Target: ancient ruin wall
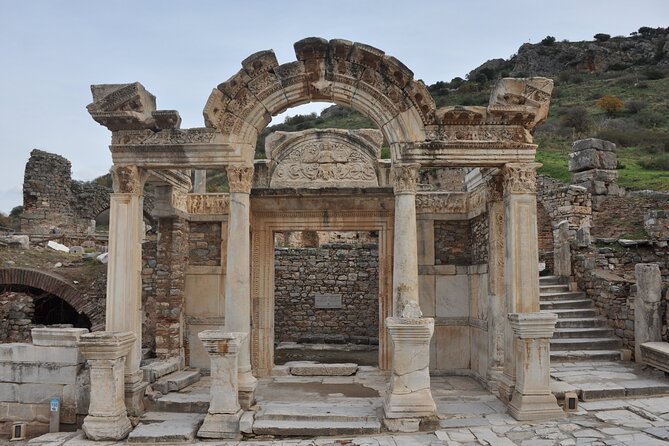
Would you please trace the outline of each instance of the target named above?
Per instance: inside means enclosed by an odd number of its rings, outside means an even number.
[[[297,341],[307,339],[324,342],[330,340],[361,342],[366,338],[377,339],[379,314],[378,301],[378,245],[327,244],[317,248],[275,248],[275,341]],[[329,294],[341,294],[341,308],[319,309],[315,308],[316,293]]]

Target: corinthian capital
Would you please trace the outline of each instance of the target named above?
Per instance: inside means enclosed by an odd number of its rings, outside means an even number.
[[[536,194],[536,169],[543,165],[540,163],[507,163],[502,170],[504,181],[504,191],[505,195],[512,194]]]
[[[148,177],[148,172],[145,170],[136,166],[120,166],[114,165],[110,171],[112,178],[113,191],[116,193],[130,193],[142,195],[145,182]]]
[[[252,184],[254,169],[252,165],[246,164],[232,164],[227,166],[226,165],[226,170],[228,178],[230,192],[246,193],[250,193]]]
[[[393,182],[393,187],[395,195],[406,194],[416,194],[417,188],[417,177],[420,164],[396,164],[392,166]]]

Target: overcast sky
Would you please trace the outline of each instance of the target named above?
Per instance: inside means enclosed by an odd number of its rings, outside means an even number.
[[[598,32],[625,36],[643,26],[669,26],[669,0],[512,0],[398,1],[332,0],[215,1],[137,0],[118,1],[0,0],[0,211],[7,213],[22,202],[22,183],[25,164],[33,147],[65,156],[71,161],[74,179],[89,180],[107,172],[112,162],[108,148],[110,133],[91,119],[84,107],[91,101],[90,84],[140,82],[157,97],[159,109],[178,109],[183,119],[182,128],[203,126],[202,110],[212,88],[235,74],[244,58],[258,50],[273,49],[280,63],[295,60],[292,43],[305,37],[343,38],[372,45],[399,59],[427,84],[463,75],[490,58],[508,58],[524,42],[537,42],[547,35],[574,41],[590,39]],[[311,104],[287,111],[291,114],[322,110],[323,104]]]

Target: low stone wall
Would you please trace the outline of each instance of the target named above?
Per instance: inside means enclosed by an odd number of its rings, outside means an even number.
[[[361,342],[365,339],[377,340],[379,315],[378,290],[379,281],[378,272],[378,245],[325,244],[319,248],[275,248],[275,338],[277,342],[302,340],[321,337],[323,342]],[[316,308],[317,295],[329,294],[341,296],[341,308]]]
[[[27,422],[27,437],[35,437],[48,432],[49,422],[50,400],[56,398],[60,400],[60,421],[62,425],[71,425],[68,429],[72,430],[87,412],[90,398],[89,374],[79,353],[76,343],[80,336],[88,331],[84,329],[72,329],[36,328],[32,331],[33,344],[19,343],[0,344],[0,434],[10,435],[13,422]]]

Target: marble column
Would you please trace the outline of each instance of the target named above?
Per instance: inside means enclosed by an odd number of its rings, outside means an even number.
[[[502,170],[504,191],[504,231],[505,235],[504,256],[504,270],[506,313],[530,313],[539,311],[538,235],[537,230],[536,185],[536,169],[542,165],[538,163],[507,163]],[[515,339],[510,325],[507,321],[505,325],[504,371],[499,381],[499,396],[505,403],[510,401],[515,383],[516,370],[515,351]]]
[[[202,194],[206,193],[207,172],[206,170],[202,170],[196,169],[198,170],[194,170],[193,179],[193,192],[198,194]]]
[[[554,333],[557,315],[552,313],[532,312],[534,313],[517,313],[509,314],[509,320],[516,343],[515,359],[516,363],[516,380],[512,399],[509,405],[509,413],[519,421],[535,421],[559,418],[564,416],[564,412],[557,403],[556,397],[550,391],[550,339]]]
[[[81,336],[77,344],[80,352],[87,362],[90,370],[90,405],[82,427],[87,437],[92,440],[120,440],[126,437],[132,429],[125,403],[125,391],[124,378],[125,358],[132,350],[135,340],[135,335],[130,332],[93,332]]]
[[[248,337],[248,333],[231,333],[214,330],[207,330],[199,333],[198,335],[210,357],[211,369],[210,405],[204,421],[198,432],[198,437],[209,438],[234,439],[241,438],[239,427],[239,422],[242,412],[238,396],[238,354],[243,341]]]
[[[253,176],[253,166],[245,164],[229,165],[226,169],[230,188],[230,198],[228,228],[225,291],[225,327],[227,332],[250,333],[251,316],[250,273],[250,194]],[[255,403],[255,391],[257,384],[257,379],[252,375],[250,344],[250,336],[246,336],[240,345],[239,356],[239,398],[242,408],[246,410]]]
[[[392,371],[389,390],[384,401],[385,424],[392,431],[405,431],[418,430],[419,418],[434,415],[437,410],[431,393],[429,367],[430,353],[430,340],[434,331],[434,320],[430,318],[418,318],[414,319],[391,317],[386,319],[386,326],[393,343],[393,350]],[[413,425],[414,429],[409,428]]]
[[[498,392],[498,382],[503,374],[504,364],[504,333],[507,322],[504,276],[504,239],[505,235],[504,218],[503,186],[501,173],[488,178],[487,185],[488,235],[489,244],[488,249],[488,340],[489,362],[487,376],[488,387],[494,392]]]
[[[659,265],[651,263],[640,263],[635,265],[636,287],[636,295],[634,300],[635,322],[634,320],[635,348],[635,362],[642,363],[641,344],[648,342],[662,342],[662,320],[660,310],[662,287],[662,278]]]
[[[140,369],[141,351],[142,317],[141,284],[141,264],[143,232],[143,189],[148,173],[144,170],[135,166],[114,166],[111,171],[114,193],[111,194],[108,251],[106,315],[106,330],[113,332],[130,332],[135,335],[134,342],[125,362],[125,384],[126,404],[131,415],[138,416],[144,412],[143,399],[147,383],[143,381],[143,374]]]
[[[394,225],[393,276],[393,315],[400,317],[407,317],[414,318],[422,316],[419,305],[418,261],[416,215],[415,201],[417,186],[417,179],[419,164],[395,164],[393,168],[393,187],[395,196]]]

